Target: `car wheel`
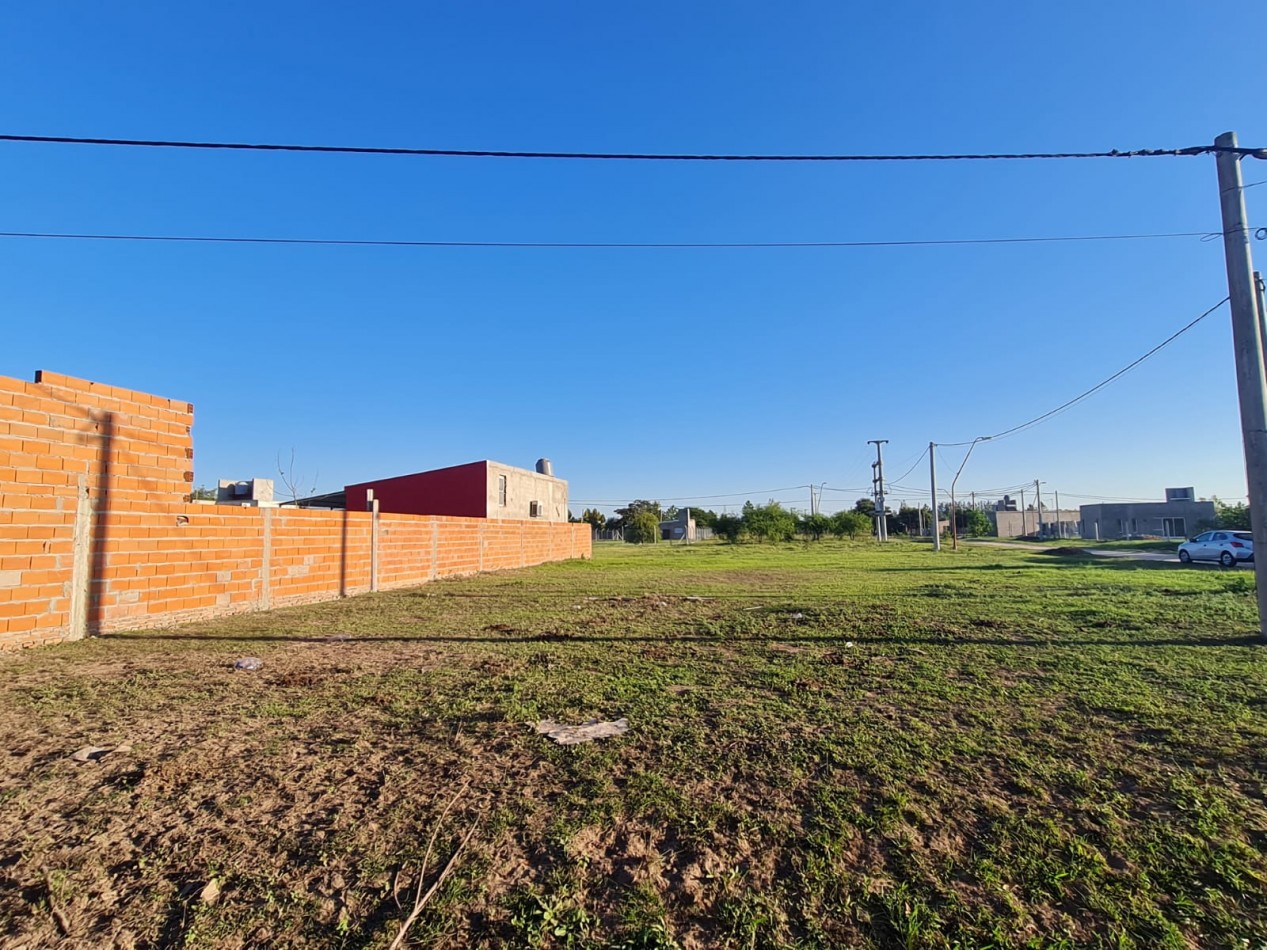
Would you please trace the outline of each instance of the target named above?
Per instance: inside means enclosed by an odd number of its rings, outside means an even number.
[[[1219,560],[1222,567],[1231,567],[1235,565],[1235,558],[1230,551],[1225,551],[1221,553]]]
[[[1179,561],[1184,564],[1190,564],[1192,559],[1189,552],[1185,550],[1181,550],[1178,554]]]

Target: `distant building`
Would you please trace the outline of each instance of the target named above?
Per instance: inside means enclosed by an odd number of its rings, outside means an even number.
[[[1031,507],[1023,511],[1016,510],[1015,502],[1011,500],[1012,508],[989,510],[985,512],[995,529],[995,534],[1001,538],[1034,537],[1078,537],[1081,517],[1079,510],[1042,508],[1041,514]]]
[[[1186,538],[1200,531],[1214,526],[1217,517],[1214,503],[1210,501],[1196,501],[1193,488],[1166,489],[1166,502],[1128,502],[1085,505],[1080,507],[1081,525],[1081,536],[1085,539],[1109,540],[1143,536],[1154,536],[1166,538]]]
[[[675,519],[660,521],[660,534],[661,540],[674,541],[678,540],[690,542],[697,540],[697,531],[695,519],[691,517],[689,509],[681,509]]]
[[[541,472],[530,471],[487,460],[462,465],[348,485],[343,491],[301,500],[297,504],[307,507],[327,507],[363,511],[367,509],[371,490],[381,512],[388,513],[563,522],[568,521],[568,486],[566,481]]]

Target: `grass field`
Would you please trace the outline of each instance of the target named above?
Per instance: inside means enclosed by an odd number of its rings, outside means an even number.
[[[451,858],[451,869],[408,930],[410,946],[630,947],[1263,947],[1267,925],[1267,655],[1256,644],[1252,573],[979,547],[935,554],[925,547],[824,542],[781,546],[599,546],[595,558],[333,603],[55,647],[0,661],[0,736],[8,765],[0,779],[0,925],[9,946],[386,947]],[[590,745],[559,747],[532,731],[534,721],[623,717],[631,731]],[[68,756],[88,744],[126,747],[84,764]],[[259,672],[233,672],[235,657],[262,657]]]

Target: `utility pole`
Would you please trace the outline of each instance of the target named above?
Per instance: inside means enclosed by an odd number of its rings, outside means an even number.
[[[1024,537],[1028,535],[1027,528],[1027,522],[1024,495],[1024,489],[1020,489],[1020,510],[1022,518],[1021,525],[1021,536]]]
[[[1036,510],[1036,533],[1040,538],[1042,531],[1042,524],[1041,495],[1039,487],[1040,484],[1038,479],[1035,479],[1034,484],[1035,488]]]
[[[1264,296],[1265,288],[1267,288],[1262,277],[1258,271],[1254,271],[1253,275],[1255,287],[1259,324],[1260,338],[1264,347],[1267,347],[1267,300]],[[1264,363],[1267,367],[1267,353],[1264,353]]]
[[[1231,151],[1219,151],[1216,155],[1240,410],[1253,538],[1256,547],[1267,545],[1267,382],[1250,247],[1250,235],[1246,215],[1239,155]],[[1262,561],[1255,559],[1260,635],[1267,641],[1267,569]],[[1236,149],[1238,142],[1235,132],[1226,132],[1216,139],[1215,146]]]
[[[1056,530],[1059,537],[1063,538],[1064,536],[1063,524],[1060,515],[1060,508],[1058,491],[1054,490],[1055,506],[1055,520]]]
[[[937,492],[935,460],[935,443],[929,442],[930,478],[932,533],[934,551],[940,551],[941,547]]]
[[[888,440],[867,440],[869,444],[875,444],[877,453],[877,460],[874,464],[875,475],[873,479],[875,503],[876,535],[878,541],[882,542],[887,541],[887,520],[885,512],[885,506],[883,472],[882,445],[887,444]]]
[[[952,482],[950,492],[951,499],[950,504],[950,514],[952,538],[952,549],[957,551],[957,513],[955,491],[957,481],[976,445],[981,442],[990,440],[992,436],[981,436],[973,440]]]

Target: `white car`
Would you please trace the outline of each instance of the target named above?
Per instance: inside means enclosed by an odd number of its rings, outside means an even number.
[[[1206,531],[1179,546],[1178,553],[1179,560],[1186,564],[1196,560],[1216,560],[1225,567],[1230,567],[1239,562],[1253,562],[1254,558],[1252,533],[1248,531],[1224,531]]]

